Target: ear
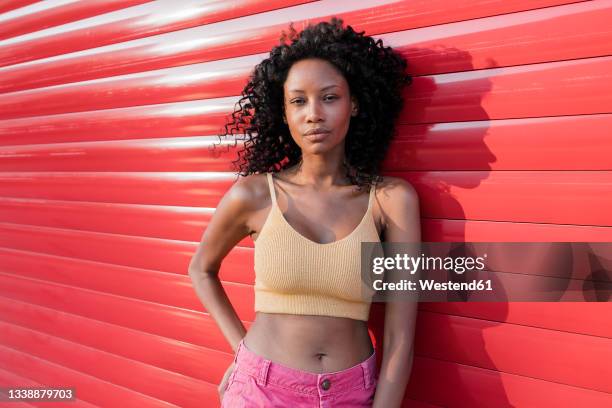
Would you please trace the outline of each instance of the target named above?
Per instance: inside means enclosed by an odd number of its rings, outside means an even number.
[[[357,99],[353,96],[352,98],[351,96],[351,106],[352,104],[351,112],[351,116],[357,116],[359,108]]]

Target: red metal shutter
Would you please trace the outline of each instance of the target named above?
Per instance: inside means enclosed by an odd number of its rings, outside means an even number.
[[[77,406],[197,407],[218,405],[217,386],[232,357],[231,349],[197,298],[187,275],[187,265],[219,199],[235,180],[230,167],[236,150],[209,151],[251,68],[266,55],[291,20],[301,25],[339,16],[356,29],[382,39],[405,55],[414,78],[400,122],[399,135],[384,166],[386,174],[407,178],[420,192],[424,241],[612,241],[612,140],[607,130],[612,124],[612,1],[521,0],[421,1],[195,0],[7,1],[0,6],[0,386],[60,385],[77,387]],[[519,407],[612,406],[612,303],[509,303],[421,303],[417,325],[416,356],[404,406]],[[226,257],[219,277],[247,329],[253,319],[253,242],[247,238]],[[370,326],[380,348],[384,308],[375,303]]]

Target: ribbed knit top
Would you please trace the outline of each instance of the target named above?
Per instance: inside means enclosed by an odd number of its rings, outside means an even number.
[[[370,189],[367,211],[357,226],[348,236],[329,243],[317,243],[307,238],[293,228],[285,218],[277,203],[272,174],[267,172],[267,177],[272,203],[271,209],[254,244],[255,289],[255,311],[307,315],[320,315],[350,318],[367,322],[373,292],[361,280],[361,242],[380,242],[372,211],[375,187]]]

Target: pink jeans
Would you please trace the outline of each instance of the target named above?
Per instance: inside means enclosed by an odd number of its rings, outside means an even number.
[[[371,407],[378,379],[376,372],[376,351],[364,361],[354,366],[341,371],[320,374],[304,371],[278,364],[251,351],[240,341],[234,358],[235,368],[229,378],[221,403],[221,407],[235,408],[240,407],[289,407],[293,408],[310,407],[314,408],[335,407]]]

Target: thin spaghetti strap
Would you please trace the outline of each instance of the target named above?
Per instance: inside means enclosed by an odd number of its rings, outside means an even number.
[[[372,208],[373,202],[375,195],[375,184],[372,184],[370,188],[369,200],[368,205],[368,211]]]
[[[274,188],[272,173],[267,173],[268,185],[269,185],[270,193],[272,199],[272,203],[275,204],[276,204],[276,196]]]

